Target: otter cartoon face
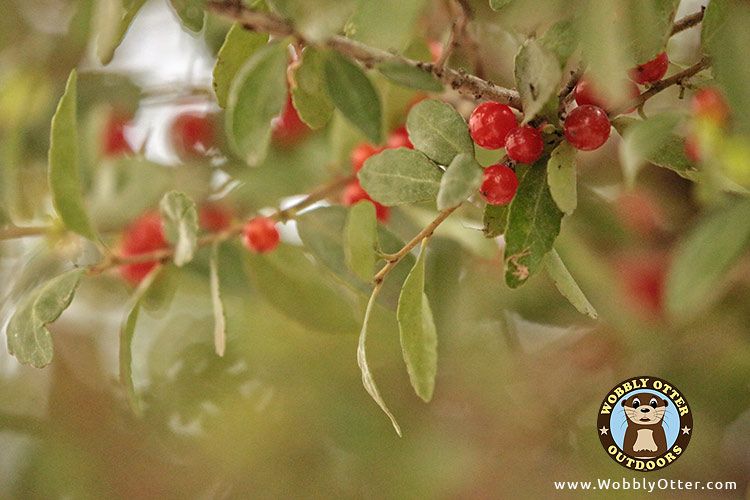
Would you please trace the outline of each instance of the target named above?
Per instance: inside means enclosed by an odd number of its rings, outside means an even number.
[[[667,405],[667,401],[661,397],[648,393],[640,393],[633,395],[622,401],[623,408],[628,420],[633,423],[639,425],[651,425],[658,424],[662,421]]]

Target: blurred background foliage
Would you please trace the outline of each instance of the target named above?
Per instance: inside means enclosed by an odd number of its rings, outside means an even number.
[[[300,496],[331,497],[542,497],[552,492],[551,481],[619,477],[624,472],[603,453],[595,433],[596,410],[604,394],[622,378],[651,373],[676,383],[693,407],[696,431],[688,452],[659,476],[695,480],[735,480],[743,497],[750,474],[750,260],[741,256],[691,317],[672,317],[665,313],[664,281],[677,244],[727,199],[721,190],[705,190],[667,170],[644,166],[633,189],[625,190],[616,136],[602,150],[579,155],[579,208],[565,221],[557,249],[601,316],[589,321],[568,305],[543,273],[513,292],[504,285],[499,243],[481,237],[481,207],[470,205],[438,230],[427,257],[427,288],[439,334],[439,366],[434,400],[426,406],[413,395],[402,361],[391,308],[410,264],[401,263],[385,288],[377,327],[369,339],[369,358],[385,399],[401,421],[405,436],[399,439],[362,388],[354,356],[367,288],[353,276],[341,276],[344,209],[321,206],[284,226],[282,249],[261,263],[235,243],[222,247],[220,275],[228,317],[227,356],[213,354],[207,249],[186,269],[168,268],[148,295],[134,343],[134,377],[146,411],[140,420],[129,411],[117,379],[117,334],[131,290],[116,274],[85,280],[72,306],[53,328],[55,360],[43,371],[21,365],[0,348],[0,496],[11,498],[222,498]],[[339,117],[294,145],[275,143],[263,164],[250,169],[224,148],[199,161],[182,161],[167,141],[170,120],[183,110],[219,113],[211,89],[211,67],[229,25],[210,16],[199,34],[183,28],[167,0],[148,0],[107,67],[93,57],[110,0],[2,0],[0,43],[0,219],[43,226],[51,220],[45,173],[50,120],[70,69],[79,67],[79,118],[87,199],[95,222],[117,245],[117,232],[171,189],[180,189],[198,200],[221,199],[242,215],[286,203],[337,174],[349,172],[348,153],[362,138]],[[583,52],[602,85],[620,85],[617,75],[639,62],[649,44],[656,53],[664,40],[649,41],[649,17],[631,18],[633,25],[610,23],[612,11],[643,7],[644,2],[515,0],[498,13],[476,0],[472,25],[485,78],[513,87],[513,58],[521,42],[575,13]],[[442,0],[362,0],[353,4],[346,33],[370,45],[428,59],[427,43],[445,40],[453,13]],[[45,237],[0,242],[0,323],[5,324],[25,292],[59,271],[65,259],[90,259],[77,241],[54,231]],[[741,134],[750,115],[746,9],[729,1],[733,13],[714,57]],[[134,116],[126,135],[137,154],[113,160],[101,157],[102,126],[113,109]],[[431,207],[396,208],[387,228],[395,250],[431,219]],[[375,76],[390,130],[400,126],[415,94]],[[674,71],[701,58],[700,27],[670,38],[668,48]],[[647,113],[668,110],[684,115],[687,105],[675,87],[650,100]],[[747,142],[739,135],[731,146],[736,163],[747,165]],[[677,17],[698,11],[705,2],[682,1]],[[459,50],[451,64],[475,71],[467,54]],[[308,9],[338,8],[336,2],[314,0]],[[466,114],[473,104],[445,95]],[[494,153],[482,152],[488,164],[498,160]],[[635,37],[641,50],[622,43]],[[731,65],[725,47],[733,47]]]

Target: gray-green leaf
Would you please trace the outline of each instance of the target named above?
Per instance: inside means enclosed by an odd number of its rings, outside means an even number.
[[[199,32],[203,29],[205,14],[204,8],[205,6],[205,0],[170,0],[170,3],[173,9],[178,16],[183,26],[194,32]]]
[[[224,42],[218,53],[216,62],[213,71],[213,85],[218,103],[222,108],[226,108],[232,82],[246,61],[259,49],[267,44],[269,35],[249,31],[239,24],[235,24],[228,32]]]
[[[509,205],[496,205],[486,204],[483,216],[483,231],[486,238],[494,238],[501,235],[505,232],[507,226]]]
[[[563,213],[559,210],[551,196],[546,180],[545,157],[532,166],[519,168],[519,188],[509,208],[508,225],[505,234],[505,281],[512,288],[516,288],[526,282],[540,267],[546,254],[550,251],[559,232]]]
[[[382,112],[380,98],[374,86],[362,69],[356,64],[336,52],[328,52],[324,65],[325,87],[332,102],[341,113],[370,140],[375,143],[380,143],[382,134]]]
[[[172,191],[165,194],[160,203],[160,211],[167,239],[174,247],[173,262],[179,267],[188,263],[193,259],[197,246],[197,234],[199,229],[197,212],[195,203],[185,194],[177,191]]]
[[[430,401],[434,391],[435,379],[437,371],[437,334],[432,313],[427,296],[424,292],[425,278],[425,261],[427,238],[422,243],[420,254],[414,266],[404,282],[399,299],[397,313],[402,351],[412,385],[418,396],[426,402]]]
[[[376,214],[374,205],[368,201],[361,201],[353,206],[350,210],[345,229],[345,254],[347,265],[358,277],[365,281],[371,280],[373,276],[373,269],[376,262],[377,228]]]
[[[682,319],[693,318],[710,304],[712,298],[716,297],[722,280],[729,269],[750,247],[750,199],[735,200],[731,205],[718,210],[701,221],[697,226],[679,245],[667,277],[665,294],[667,310],[672,317]]]
[[[547,255],[546,260],[546,267],[558,290],[579,312],[594,319],[598,317],[596,310],[590,303],[564,264],[559,255],[553,248]]]
[[[498,11],[499,10],[505,7],[510,4],[513,0],[489,0],[489,4],[492,10]]]
[[[524,123],[528,123],[540,113],[551,99],[555,97],[562,75],[560,64],[556,55],[542,45],[542,43],[534,39],[529,39],[522,46],[515,58],[515,81],[522,100],[524,112]]]
[[[411,110],[408,116],[406,125],[410,139],[416,149],[426,154],[429,158],[442,165],[448,166],[456,155],[462,153],[474,154],[474,145],[469,133],[467,124],[457,111],[450,104],[432,99],[426,99],[415,105]]]
[[[280,114],[286,99],[286,78],[287,58],[286,43],[278,42],[261,48],[246,62],[232,82],[229,95],[226,117],[227,123],[226,128],[233,148],[251,167],[259,164],[266,156],[271,136],[271,120]]]
[[[471,154],[462,153],[456,156],[448,167],[441,180],[440,187],[437,197],[437,206],[439,210],[444,210],[459,205],[475,192],[482,183],[483,175],[482,169]]]
[[[101,0],[95,4],[97,8],[94,20],[94,28],[96,40],[96,53],[100,62],[105,65],[110,63],[114,55],[115,51],[122,41],[133,20],[147,0]]]
[[[97,236],[85,208],[80,173],[77,121],[77,75],[74,69],[69,76],[64,94],[59,103],[51,124],[48,180],[52,196],[52,200],[56,211],[67,228],[91,240],[95,240]]]
[[[398,59],[394,59],[382,63],[376,66],[378,70],[384,76],[395,83],[410,88],[434,92],[439,92],[443,90],[443,85],[432,73],[416,67]]]
[[[313,47],[306,47],[303,52],[301,60],[294,72],[292,95],[294,106],[298,112],[301,119],[309,126],[314,129],[323,127],[333,115],[334,107],[325,89],[324,76],[324,70],[325,54]]]
[[[384,205],[390,206],[434,199],[438,192],[442,175],[440,170],[432,161],[419,151],[403,148],[386,150],[368,159],[358,176],[362,186],[373,199]]]
[[[575,149],[567,142],[562,142],[551,154],[547,167],[548,173],[547,179],[551,195],[558,207],[566,214],[572,214],[577,205],[577,187],[576,182]]]
[[[292,20],[296,29],[307,40],[314,42],[323,42],[332,36],[340,32],[357,7],[358,0],[267,0],[268,4],[286,18]]]

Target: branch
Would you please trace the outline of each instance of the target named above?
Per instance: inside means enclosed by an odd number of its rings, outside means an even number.
[[[376,274],[373,280],[376,287],[381,285],[383,281],[390,271],[407,255],[411,252],[411,250],[421,243],[423,239],[428,238],[433,234],[437,227],[449,217],[454,211],[458,209],[460,205],[441,211],[433,221],[421,231],[400,250],[397,253],[384,256],[387,262],[385,266]]]
[[[688,15],[674,22],[670,37],[674,35],[699,24],[703,19],[705,11],[705,7],[702,7],[700,11],[690,15]]]
[[[5,240],[9,240],[22,238],[32,236],[42,236],[48,233],[52,228],[43,226],[37,227],[27,227],[9,226],[4,228],[0,229],[0,241]]]
[[[448,86],[462,94],[469,95],[476,99],[489,99],[506,104],[518,110],[522,109],[520,96],[517,91],[498,86],[479,77],[447,68],[442,70],[433,64],[411,59],[365,45],[354,40],[341,36],[333,36],[323,45],[360,62],[369,68],[383,62],[397,61],[432,74]],[[237,4],[213,0],[208,2],[206,8],[213,13],[241,24],[248,30],[265,33],[278,37],[292,36],[304,43],[308,43],[300,33],[296,32],[290,24],[274,14],[258,12]]]

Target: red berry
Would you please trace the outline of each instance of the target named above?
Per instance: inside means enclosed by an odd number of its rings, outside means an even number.
[[[513,112],[509,106],[495,102],[484,102],[476,107],[472,113],[469,122],[469,128],[471,136],[475,143],[484,148],[489,149],[500,149],[504,147],[506,139],[509,133],[518,126],[516,118]]]
[[[719,90],[714,88],[702,88],[693,96],[692,103],[692,111],[695,117],[708,120],[720,125],[725,124],[728,119],[730,111],[723,96]]]
[[[430,40],[428,44],[431,57],[433,64],[440,60],[443,50],[443,45],[439,42],[434,40]]]
[[[205,203],[200,207],[199,214],[199,218],[200,226],[205,230],[211,232],[220,232],[228,229],[231,225],[233,217],[232,211],[224,205],[216,203]]]
[[[390,216],[390,209],[373,200],[365,190],[361,186],[359,182],[355,180],[348,184],[342,195],[342,204],[346,206],[351,206],[362,200],[368,200],[374,204],[376,212],[376,216],[379,221],[384,223],[387,222]]]
[[[666,225],[666,218],[663,210],[655,196],[645,191],[634,191],[622,194],[616,199],[615,211],[624,226],[631,232],[646,238],[658,235]]]
[[[168,247],[160,216],[155,212],[150,212],[143,215],[131,223],[123,232],[120,254],[125,257],[145,254]],[[156,266],[156,261],[122,265],[120,271],[124,278],[134,284],[140,283]]]
[[[125,130],[130,124],[130,117],[119,113],[113,112],[109,116],[104,129],[102,152],[105,157],[115,157],[123,155],[128,155],[134,153],[125,136]]]
[[[564,133],[567,140],[572,146],[579,150],[588,151],[594,150],[602,146],[608,140],[610,133],[610,122],[605,111],[598,107],[590,105],[584,105],[576,108],[571,111],[565,120],[564,125]]]
[[[666,52],[662,52],[653,59],[630,70],[629,75],[630,79],[639,84],[645,84],[655,82],[662,79],[668,70],[669,60]]]
[[[685,138],[684,145],[684,151],[689,160],[695,163],[701,162],[701,157],[697,139],[694,135],[690,135]]]
[[[381,151],[381,149],[368,143],[362,143],[355,147],[350,154],[350,160],[355,173],[361,169],[367,159]]]
[[[598,93],[590,79],[584,77],[577,84],[574,91],[574,97],[576,102],[579,106],[586,105],[593,105],[605,109],[610,109],[610,106],[607,104],[605,99],[600,95]],[[637,85],[630,81],[628,81],[624,84],[628,86],[628,97],[631,99],[635,99],[640,95],[640,91]],[[632,112],[636,108],[632,108],[627,111],[628,113]]]
[[[272,120],[272,136],[274,141],[283,145],[289,145],[293,144],[303,137],[309,130],[308,126],[301,120],[297,111],[294,107],[292,100],[291,95],[288,95],[286,103],[280,115]]]
[[[504,205],[509,203],[515,195],[519,184],[516,174],[511,168],[504,164],[495,164],[484,169],[484,179],[479,192],[490,205]]]
[[[413,149],[414,147],[409,138],[407,130],[405,126],[401,126],[393,131],[388,138],[386,146],[391,149],[402,147]]]
[[[266,253],[275,249],[278,245],[280,240],[280,236],[273,220],[266,217],[255,217],[246,223],[243,233],[245,246],[254,253]]]
[[[172,123],[170,129],[170,137],[173,148],[180,157],[184,159],[192,159],[204,157],[214,145],[215,139],[215,124],[213,118],[205,113],[193,112],[186,112],[177,116]]]
[[[629,305],[646,317],[652,318],[661,316],[663,311],[664,290],[666,271],[669,267],[668,257],[662,254],[649,252],[642,255],[630,255],[616,260],[617,272],[627,299],[630,303]]]
[[[533,163],[540,158],[543,152],[544,144],[541,134],[538,130],[530,126],[520,126],[512,130],[507,136],[505,146],[508,157],[517,162],[529,164]]]

